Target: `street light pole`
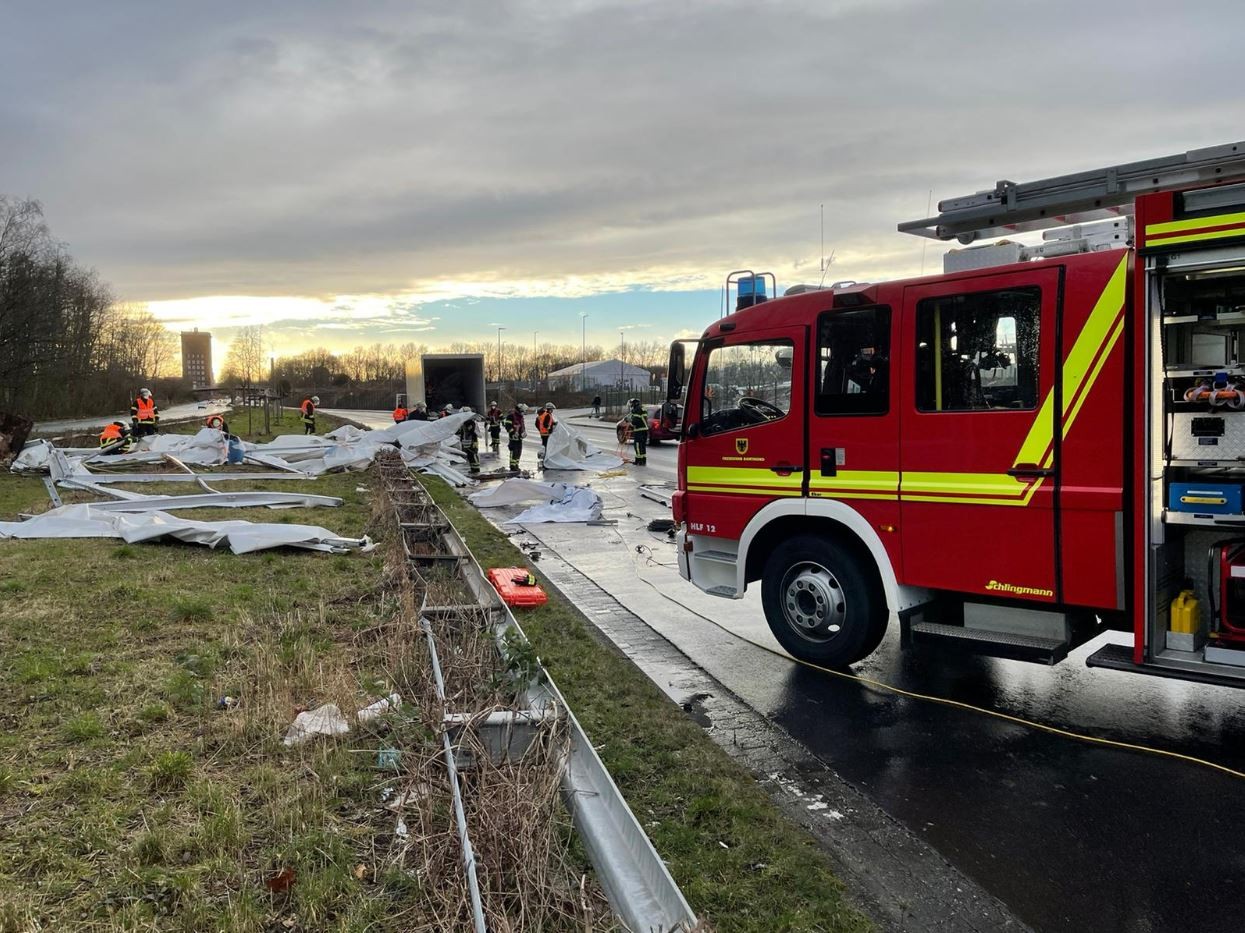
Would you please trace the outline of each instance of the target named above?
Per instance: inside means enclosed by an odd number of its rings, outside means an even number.
[[[620,328],[620,386],[625,383],[625,371],[624,373],[625,364],[623,358],[625,355],[625,334],[624,330]]]
[[[586,324],[587,312],[580,312],[581,322],[581,393],[586,391]]]
[[[532,389],[534,393],[537,389],[537,381],[539,374],[539,370],[537,362],[537,339],[538,331],[533,330],[533,347],[532,370]]]
[[[497,324],[498,336],[498,382],[500,390],[503,377],[503,366],[502,343],[502,332],[506,327]]]

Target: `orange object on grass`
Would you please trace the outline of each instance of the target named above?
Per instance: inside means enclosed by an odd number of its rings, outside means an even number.
[[[508,568],[494,568],[487,571],[488,578],[506,603],[511,606],[530,607],[544,605],[547,601],[547,595],[540,586],[535,583],[535,579],[525,567],[510,567]]]

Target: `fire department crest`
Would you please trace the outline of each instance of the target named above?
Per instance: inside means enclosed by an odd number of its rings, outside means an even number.
[[[749,442],[748,438],[737,438],[735,441],[735,450],[740,455],[746,454],[749,448]]]

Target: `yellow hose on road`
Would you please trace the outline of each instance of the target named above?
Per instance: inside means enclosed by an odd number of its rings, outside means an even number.
[[[725,626],[693,609],[664,592],[635,568],[637,577],[665,599],[732,636],[768,653],[792,663],[842,679],[856,682],[877,690],[893,693],[912,699],[966,710],[1040,731],[1086,743],[1143,753],[1205,767],[1239,779],[1245,779],[1245,772],[1211,761],[1194,756],[1154,747],[1084,734],[956,700],[915,692],[848,671],[837,670],[801,660],[735,633]],[[648,560],[655,565],[672,567],[650,556]]]

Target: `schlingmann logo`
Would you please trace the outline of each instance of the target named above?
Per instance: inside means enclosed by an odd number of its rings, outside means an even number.
[[[984,588],[988,591],[1000,592],[1022,596],[1035,596],[1050,597],[1054,595],[1052,590],[1039,588],[1018,586],[1008,583],[1003,583],[991,579]]]

